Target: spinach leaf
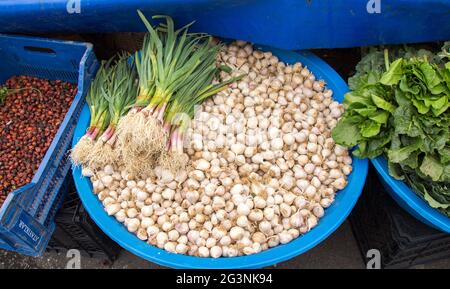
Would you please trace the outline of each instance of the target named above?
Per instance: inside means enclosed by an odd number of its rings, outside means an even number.
[[[395,85],[399,82],[403,75],[403,59],[401,58],[396,60],[390,65],[389,70],[385,72],[382,76],[379,82],[385,85]]]
[[[444,168],[435,157],[431,156],[432,155],[427,155],[423,160],[421,165],[420,167],[420,171],[425,175],[430,177],[434,181],[438,181],[443,173],[444,169]]]
[[[388,160],[394,163],[400,163],[406,160],[411,154],[419,149],[422,144],[422,140],[418,138],[415,142],[409,145],[394,149],[390,149],[388,152]]]
[[[372,100],[377,107],[392,113],[394,112],[396,107],[394,105],[380,97],[376,95],[372,94],[371,96]]]
[[[362,118],[355,116],[352,117],[348,117],[337,123],[336,127],[332,130],[332,136],[335,141],[340,144],[347,147],[351,147],[357,145],[361,141],[362,137],[358,125]]]

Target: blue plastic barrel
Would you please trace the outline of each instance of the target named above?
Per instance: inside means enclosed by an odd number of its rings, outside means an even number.
[[[325,239],[339,227],[351,211],[358,199],[364,185],[368,169],[368,160],[364,159],[353,158],[353,172],[349,175],[347,188],[337,193],[335,201],[325,212],[324,217],[320,219],[318,226],[309,232],[287,244],[278,246],[254,255],[228,258],[203,258],[170,253],[166,251],[150,245],[138,239],[134,234],[129,232],[122,223],[118,222],[115,218],[107,215],[102,204],[93,192],[90,180],[81,175],[81,168],[73,167],[73,175],[76,187],[84,206],[92,218],[103,231],[125,249],[143,258],[161,265],[177,268],[259,268],[271,265],[290,259],[311,249]],[[316,78],[325,80],[329,88],[333,90],[335,100],[343,101],[343,96],[348,90],[347,85],[335,71],[318,57],[307,51],[303,51],[299,53],[279,50],[266,47],[260,49],[271,51],[286,63],[294,63],[300,61],[305,65],[315,74]],[[88,107],[85,106],[80,117],[74,136],[73,145],[83,136],[88,126],[90,117]]]
[[[407,184],[402,181],[397,180],[390,176],[389,173],[387,161],[385,157],[381,156],[371,161],[376,169],[382,183],[386,190],[399,205],[413,216],[424,223],[439,230],[450,233],[450,218],[441,213],[437,210],[430,207],[428,203],[411,190],[411,189]]]
[[[19,32],[36,33],[59,32],[83,33],[124,31],[129,32],[146,30],[136,13],[136,9],[142,9],[146,15],[164,14],[173,16],[177,24],[185,24],[195,20],[194,30],[204,32],[225,38],[239,39],[289,50],[316,48],[332,48],[433,41],[450,39],[450,23],[448,19],[450,8],[450,1],[446,0],[225,0],[154,0],[150,1],[134,0],[54,0],[50,1],[32,0],[1,0],[0,5],[0,32]]]

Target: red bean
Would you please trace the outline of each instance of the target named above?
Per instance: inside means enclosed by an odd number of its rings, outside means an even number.
[[[6,86],[10,89],[17,89],[17,91],[10,93],[0,107],[0,207],[9,193],[30,182],[53,139],[78,90],[75,85],[59,80],[54,81],[26,76],[15,76],[6,81]]]

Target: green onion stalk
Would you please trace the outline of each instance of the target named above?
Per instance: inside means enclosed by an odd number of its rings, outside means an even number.
[[[174,24],[171,18],[166,16],[154,16],[153,19],[165,19],[166,24],[160,24],[157,28],[153,27],[139,10],[138,13],[148,30],[148,35],[141,51],[136,56],[136,66],[139,77],[139,95],[135,108],[119,122],[119,141],[121,145],[123,158],[126,162],[141,165],[147,167],[153,163],[164,149],[169,136],[164,127],[164,118],[167,107],[174,96],[182,88],[190,85],[190,76],[199,67],[206,48],[205,35],[188,33],[189,24],[178,30],[174,30]],[[134,168],[140,172],[146,168]],[[143,104],[148,102],[144,108]]]
[[[109,124],[109,116],[108,101],[103,96],[101,92],[102,85],[104,86],[106,78],[106,67],[107,63],[103,62],[97,73],[95,78],[92,83],[86,98],[89,108],[91,117],[89,126],[84,136],[80,139],[71,152],[71,158],[74,165],[84,165],[89,163],[89,157],[96,140],[102,133]]]
[[[120,152],[117,148],[117,127],[120,120],[130,109],[136,101],[137,85],[136,81],[137,75],[133,65],[128,64],[129,54],[122,54],[112,63],[113,58],[109,61],[110,63],[105,84],[101,89],[102,96],[107,100],[110,118],[109,125],[96,142],[90,154],[90,168],[103,167],[107,165],[118,165],[120,161]]]
[[[217,45],[213,45],[209,44],[202,60],[202,63],[189,78],[190,85],[183,87],[175,96],[169,107],[165,117],[165,130],[171,133],[166,145],[166,149],[159,159],[161,166],[175,172],[185,168],[188,161],[188,157],[184,152],[184,139],[191,122],[195,113],[195,108],[202,104],[208,98],[227,88],[229,84],[241,79],[243,75],[235,77],[223,82],[213,84],[214,79],[220,69],[216,65],[216,57],[221,47]]]

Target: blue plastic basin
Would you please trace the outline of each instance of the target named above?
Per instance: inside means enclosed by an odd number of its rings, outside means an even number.
[[[441,213],[437,210],[430,207],[428,203],[412,191],[410,187],[404,182],[395,179],[389,175],[388,166],[386,158],[381,156],[372,160],[372,162],[376,169],[382,183],[385,188],[395,201],[404,209],[416,218],[426,224],[439,230],[450,233],[450,218]]]
[[[118,222],[115,218],[107,215],[101,203],[92,191],[92,187],[89,179],[82,176],[80,167],[73,168],[73,174],[77,190],[86,209],[92,218],[103,231],[125,249],[147,260],[166,266],[177,268],[259,268],[271,265],[287,260],[303,253],[314,247],[326,238],[339,227],[351,211],[360,196],[368,172],[368,160],[353,158],[353,172],[349,175],[347,187],[336,195],[335,202],[327,209],[324,217],[320,219],[318,226],[309,232],[287,244],[278,246],[254,255],[228,258],[203,258],[170,253],[139,240],[133,233],[129,233],[122,223]],[[313,72],[317,78],[325,80],[329,88],[333,90],[335,100],[343,101],[343,96],[348,90],[347,85],[335,71],[322,60],[308,51],[296,52],[291,52],[264,47],[259,49],[271,51],[283,61],[287,63],[301,62]],[[89,122],[89,110],[86,105],[80,117],[74,136],[73,144],[76,144],[85,132]]]

